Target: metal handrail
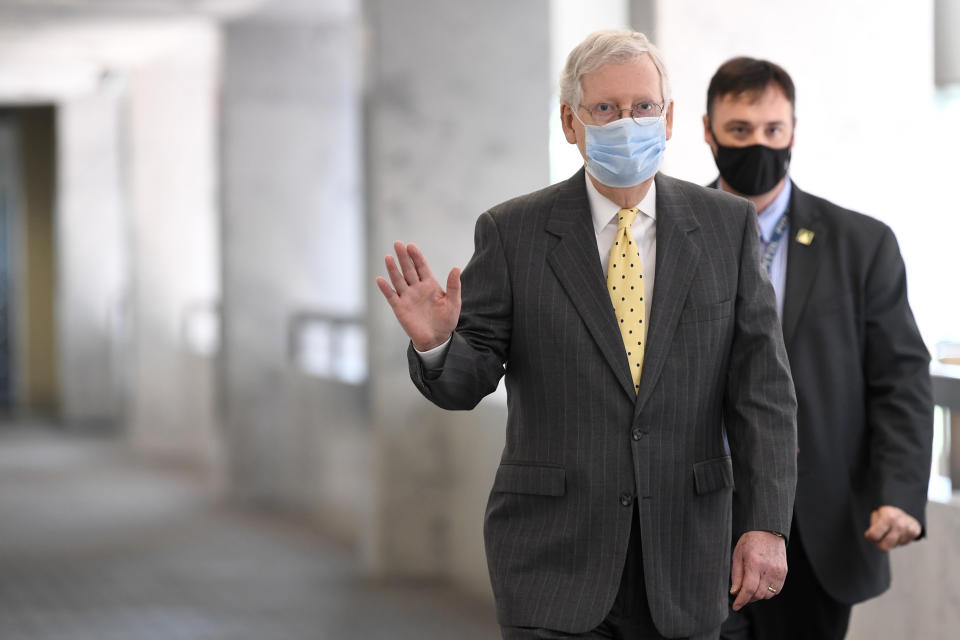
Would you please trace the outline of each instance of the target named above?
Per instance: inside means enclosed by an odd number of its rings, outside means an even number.
[[[342,343],[338,339],[346,330],[365,326],[364,316],[332,313],[314,310],[299,310],[294,312],[289,316],[287,324],[287,353],[288,361],[294,364],[300,364],[299,359],[302,347],[303,334],[309,326],[324,325],[329,329],[329,337],[325,347],[331,365],[331,373],[335,379],[341,377],[334,373],[338,370],[337,363],[341,362],[345,356],[342,347]]]
[[[960,411],[960,365],[936,363],[931,368],[931,376],[933,388],[933,396],[934,404],[954,410]]]
[[[952,481],[955,497],[960,486],[960,365],[935,362],[931,367],[931,377],[934,404],[943,408],[945,412],[939,426],[943,431],[942,436],[943,450],[934,464],[940,469],[941,479],[946,478]]]

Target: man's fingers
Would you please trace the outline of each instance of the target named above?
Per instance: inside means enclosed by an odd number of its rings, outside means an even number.
[[[871,512],[871,525],[864,533],[865,537],[882,550],[888,551],[898,546],[906,544],[917,538],[922,532],[922,526],[918,520],[898,507],[890,505],[884,505]]]
[[[399,301],[399,297],[393,288],[389,285],[385,279],[381,277],[376,277],[376,284],[392,308]]]
[[[734,551],[731,572],[731,594],[736,594],[737,596],[734,602],[731,606],[736,611],[749,602],[750,595],[749,589],[745,583],[747,577],[747,573],[744,560],[744,553],[739,542]]]
[[[911,517],[911,520],[906,528],[906,532],[907,540],[902,540],[901,544],[905,544],[917,539],[922,534],[922,525],[915,519]]]
[[[402,295],[404,291],[409,287],[404,277],[401,273],[392,254],[385,257],[385,263],[388,275],[392,284],[398,295]]]
[[[730,593],[735,594],[739,592],[742,586],[743,570],[742,559],[739,548],[734,550],[731,573],[731,584]]]
[[[411,257],[406,246],[401,242],[395,242],[394,247],[397,255],[397,259],[404,278],[408,285],[415,285],[420,279]]]
[[[878,547],[885,551],[889,551],[895,548],[899,543],[901,535],[900,534],[896,527],[891,527],[888,531],[877,543]]]
[[[426,280],[435,279],[430,269],[425,257],[419,248],[416,245],[412,244],[407,245],[407,251],[411,259],[419,279],[421,281]]]
[[[446,292],[451,302],[457,306],[461,305],[461,288],[460,275],[461,271],[459,267],[454,267],[449,273],[447,281],[447,288]]]
[[[877,543],[890,531],[892,524],[889,519],[881,517],[878,511],[871,512],[871,523],[869,527],[865,532],[865,537],[872,542]]]
[[[870,541],[876,543],[886,534],[887,529],[883,527],[878,524],[875,524],[868,528],[864,534],[865,538]]]
[[[758,599],[757,594],[760,584],[760,575],[748,570],[743,577],[741,587],[732,607],[736,611],[752,601]]]
[[[777,595],[782,589],[785,581],[785,577],[778,577],[772,573],[770,574],[764,574],[761,578],[759,598],[768,599]]]
[[[909,543],[919,535],[919,526],[910,521],[900,522],[892,522],[879,518],[865,533],[865,537],[872,542],[879,548],[885,551],[889,551],[898,546]]]

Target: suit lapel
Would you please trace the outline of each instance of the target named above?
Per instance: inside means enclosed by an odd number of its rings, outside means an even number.
[[[783,311],[783,322],[784,342],[788,349],[808,299],[818,269],[820,250],[827,232],[808,201],[808,196],[794,185],[788,210],[791,238],[788,247],[786,280]],[[798,241],[798,234],[804,230],[814,232],[807,243]]]
[[[567,181],[561,189],[546,225],[546,230],[560,239],[546,257],[551,267],[625,391],[632,398],[636,397],[629,372],[629,364],[613,310],[597,248],[596,235],[593,226],[586,189],[583,169]]]
[[[641,411],[656,385],[669,352],[675,330],[693,277],[696,272],[700,255],[700,249],[694,238],[700,228],[693,215],[693,208],[671,178],[658,174],[656,178],[657,197],[656,230],[657,238],[655,284],[652,308],[637,405],[637,412]]]

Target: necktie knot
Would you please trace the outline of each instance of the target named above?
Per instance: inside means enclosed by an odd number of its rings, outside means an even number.
[[[618,229],[630,228],[633,222],[636,218],[640,210],[633,208],[627,209],[625,208],[618,211]]]

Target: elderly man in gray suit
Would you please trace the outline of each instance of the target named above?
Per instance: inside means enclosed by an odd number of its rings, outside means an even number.
[[[567,139],[584,156],[585,168],[568,180],[496,206],[477,219],[474,254],[465,270],[452,269],[443,290],[417,246],[395,243],[396,258],[386,256],[388,277],[376,282],[412,341],[408,353],[412,381],[429,400],[446,409],[471,409],[505,377],[509,405],[505,445],[486,511],[484,543],[503,638],[715,638],[729,608],[775,596],[786,576],[785,536],[789,533],[796,477],[796,404],[771,285],[759,266],[756,214],[750,202],[657,173],[674,118],[669,82],[660,54],[640,32],[599,31],[571,51],[561,80],[562,124]],[[731,569],[731,536],[736,536]]]

